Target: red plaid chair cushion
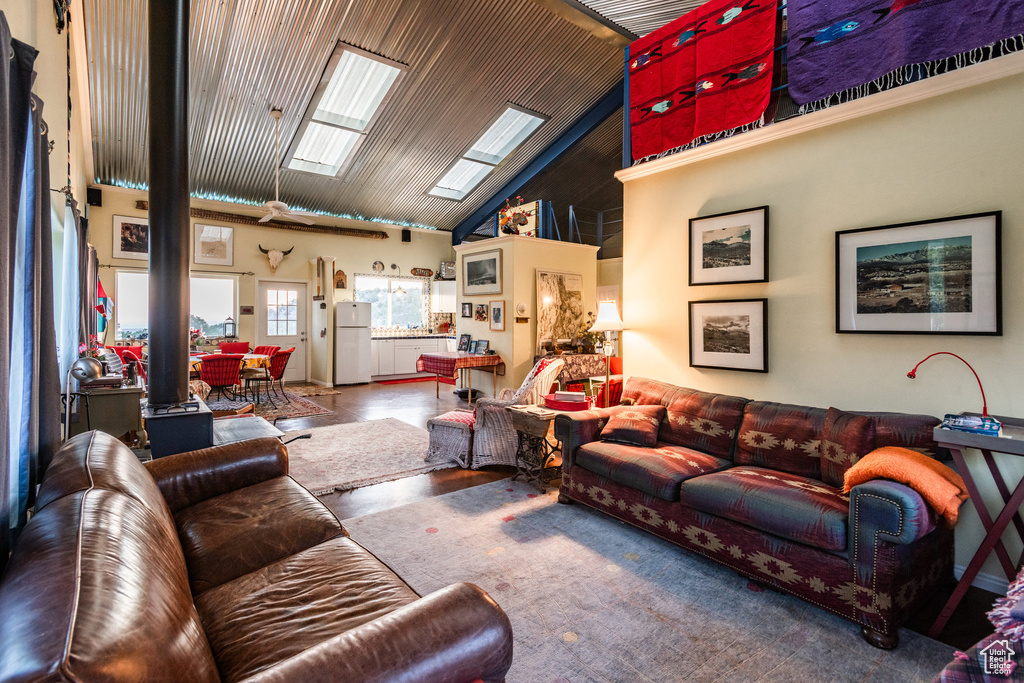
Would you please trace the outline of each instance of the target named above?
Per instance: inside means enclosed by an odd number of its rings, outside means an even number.
[[[242,354],[211,354],[203,357],[200,369],[200,379],[214,388],[237,385],[241,385],[240,372],[243,356]]]
[[[254,354],[272,356],[278,351],[281,347],[274,345],[275,346],[267,345],[256,346],[253,352]]]

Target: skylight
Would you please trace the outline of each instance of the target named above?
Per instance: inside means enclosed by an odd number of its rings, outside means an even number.
[[[509,105],[485,130],[462,156],[445,174],[427,194],[460,201],[485,178],[488,173],[505,159],[523,142],[547,120],[541,116],[514,106]]]
[[[289,149],[285,167],[294,170],[335,177],[348,163],[394,88],[403,70],[401,65],[344,44],[340,42],[328,62],[317,88],[304,114],[302,123]]]

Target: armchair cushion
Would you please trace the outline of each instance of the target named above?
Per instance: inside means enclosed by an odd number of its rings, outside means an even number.
[[[667,411],[663,405],[641,405],[632,407],[628,410],[618,412],[611,416],[601,432],[601,440],[618,442],[650,448],[656,445],[660,425]]]
[[[175,521],[187,564],[192,593],[196,595],[325,541],[345,533],[335,516],[311,494],[290,477],[278,477],[205,500],[178,512]]]
[[[575,465],[618,483],[667,501],[679,501],[679,487],[682,482],[700,475],[721,470],[732,465],[730,461],[705,454],[687,448],[666,443],[657,444],[657,448],[640,447],[633,445],[605,442],[592,442],[581,447],[576,454]]]
[[[849,413],[829,407],[820,438],[820,449],[822,480],[833,486],[843,486],[845,472],[865,455],[874,449],[875,435],[875,423],[871,416]]]
[[[842,551],[847,547],[847,524],[851,501],[841,490],[817,480],[779,471],[756,467],[740,466],[688,480],[681,485],[680,500],[685,505],[705,513],[729,519],[770,534],[825,550]]]

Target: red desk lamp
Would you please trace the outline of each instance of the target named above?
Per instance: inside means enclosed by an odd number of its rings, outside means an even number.
[[[987,407],[987,401],[981,381],[973,367],[962,357],[954,353],[942,351],[930,354],[915,365],[913,369],[906,374],[909,379],[916,379],[916,371],[924,362],[937,355],[950,355],[962,361],[973,373],[981,391],[983,406],[981,418],[976,418],[969,416],[946,415],[942,426],[963,431],[975,431],[989,434],[998,433],[1001,427],[1001,423],[990,416]]]

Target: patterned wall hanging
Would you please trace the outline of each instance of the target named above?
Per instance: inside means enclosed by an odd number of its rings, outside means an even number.
[[[639,159],[687,144],[696,138],[747,125],[760,119],[770,101],[776,20],[776,0],[713,0],[631,44],[629,65],[630,119],[633,158]]]
[[[985,54],[957,56],[1020,35],[1024,26],[1024,3],[1019,0],[973,0],[967,3],[943,0],[788,0],[788,62],[789,92],[797,103],[804,104],[870,84],[890,88],[901,75],[893,72],[905,66],[919,64],[940,68],[957,67],[988,58]],[[955,58],[955,64],[945,66],[944,61]]]

